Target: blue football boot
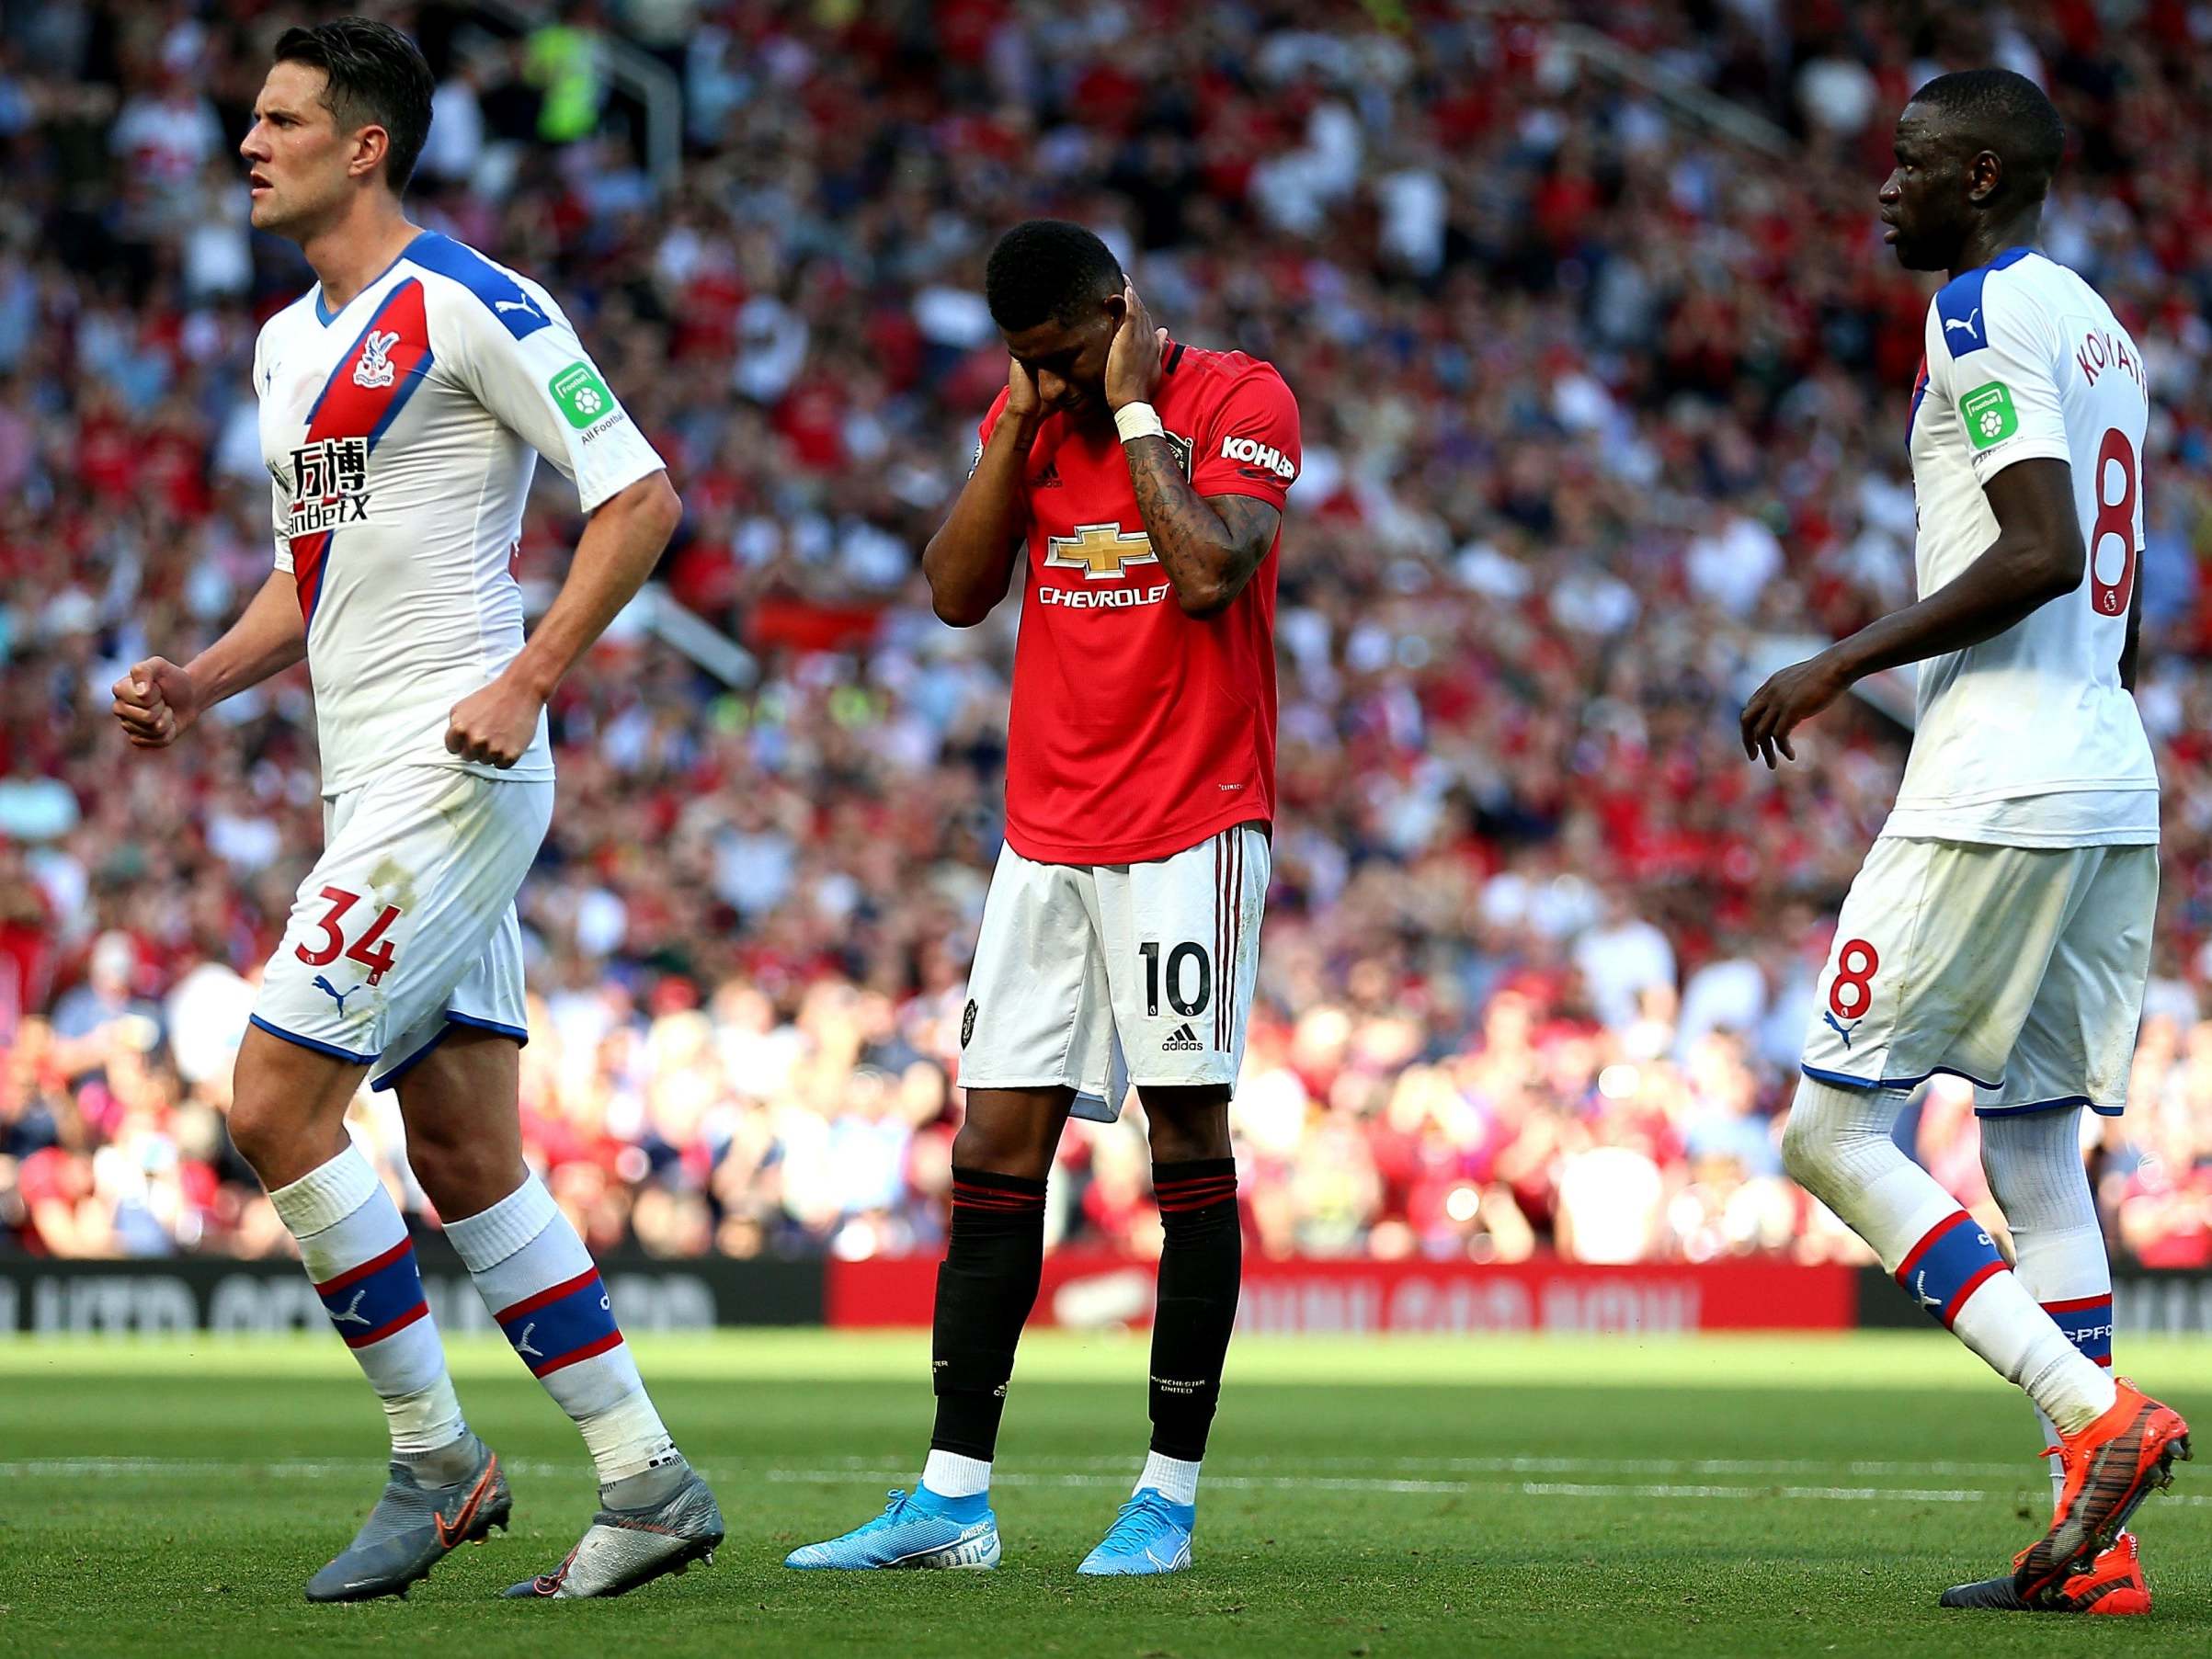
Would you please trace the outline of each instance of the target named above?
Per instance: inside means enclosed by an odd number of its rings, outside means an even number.
[[[920,1487],[912,1495],[895,1488],[883,1513],[855,1530],[827,1541],[802,1547],[787,1555],[785,1565],[799,1569],[864,1570],[891,1568],[991,1569],[1001,1560],[1001,1542],[986,1494],[948,1499]]]
[[[1169,1502],[1157,1488],[1142,1488],[1124,1505],[1105,1537],[1077,1569],[1079,1574],[1089,1575],[1152,1575],[1190,1569],[1196,1507]]]

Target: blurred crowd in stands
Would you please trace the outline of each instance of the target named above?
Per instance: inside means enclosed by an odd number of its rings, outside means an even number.
[[[1005,367],[979,289],[994,232],[1039,212],[1098,227],[1178,336],[1272,358],[1300,398],[1306,443],[1281,569],[1282,815],[1246,1072],[1234,1108],[1251,1240],[1268,1253],[1697,1259],[1755,1250],[1855,1260],[1860,1246],[1781,1176],[1775,1141],[1833,909],[1890,801],[1903,733],[1863,705],[1826,715],[1780,774],[1747,766],[1734,738],[1740,696],[1797,641],[1838,635],[1912,596],[1913,505],[1903,442],[1928,284],[1896,269],[1872,218],[1896,109],[1933,73],[1998,61],[2046,84],[2075,135],[2046,245],[2103,289],[2146,348],[2153,389],[2143,703],[2168,789],[2161,944],[2128,1117],[2084,1125],[2114,1239],[2144,1262],[2212,1266],[2212,585],[2206,584],[2212,342],[2212,42],[2198,7],[2149,0],[2119,28],[2081,0],[1992,7],[1657,0],[1633,7],[1058,0],[635,0],[530,11],[404,7],[441,81],[412,211],[549,284],[671,465],[689,511],[662,575],[670,595],[739,645],[712,674],[630,618],[554,699],[561,804],[523,903],[535,993],[522,1084],[529,1149],[594,1245],[678,1255],[928,1250],[941,1234],[965,969],[996,841],[1014,605],[973,631],[937,623],[916,570]],[[246,369],[257,321],[310,283],[294,250],[249,232],[235,146],[287,7],[0,0],[0,1242],[62,1256],[281,1251],[284,1234],[223,1134],[229,1064],[258,972],[322,837],[310,692],[301,670],[226,706],[164,756],[129,752],[108,714],[109,681],[147,653],[185,660],[225,624],[269,571],[267,495]],[[1146,1251],[1157,1237],[1135,1108],[1115,1128],[1071,1128],[1053,1192],[1055,1237]],[[1939,1079],[1899,1131],[1967,1202],[1983,1202],[1968,1096]],[[576,533],[574,493],[545,467],[521,548],[525,580],[549,589]],[[605,49],[620,39],[681,97],[672,174]],[[1603,66],[1591,28],[1661,77],[1758,118],[1740,133]],[[354,1123],[417,1213],[389,1095]]]

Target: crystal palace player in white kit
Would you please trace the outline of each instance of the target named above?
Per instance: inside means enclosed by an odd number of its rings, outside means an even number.
[[[307,1585],[315,1601],[402,1594],[453,1547],[506,1524],[511,1501],[501,1462],[464,1424],[400,1211],[342,1125],[359,1082],[397,1090],[412,1165],[489,1309],[523,1360],[577,1424],[599,1474],[601,1507],[568,1560],[508,1594],[567,1597],[617,1593],[710,1554],[724,1528],[713,1497],[675,1448],[641,1382],[591,1256],[520,1153],[517,1051],[527,1039],[516,893],[547,829],[554,790],[543,703],[553,686],[649,574],[681,513],[660,459],[615,400],[548,292],[461,244],[407,222],[398,199],[429,128],[432,76],[414,43],[384,25],[351,18],[282,37],[245,142],[256,226],[298,241],[321,281],[261,331],[253,369],[265,458],[274,481],[276,572],[231,631],[185,668],[154,657],[116,686],[116,713],[140,747],[165,747],[210,706],[306,657],[316,698],[327,847],[302,885],[239,1050],[229,1130],[294,1237],[329,1316],[384,1403],[393,1449],[388,1485],[357,1538]],[[573,478],[589,522],[561,594],[527,642],[511,560],[538,454]]]
[[[2095,290],[2035,249],[2044,193],[2064,149],[2059,116],[2034,83],[2001,70],[1946,74],[1921,89],[1899,119],[1881,215],[1905,267],[1949,273],[1925,320],[1925,363],[1910,400],[1910,449],[1917,500],[1919,602],[1768,681],[1743,711],[1746,752],[1791,755],[1788,732],[1864,675],[1919,661],[1918,725],[1895,810],[1842,906],[1784,1141],[1789,1172],[1859,1233],[1918,1303],[2032,1398],[2055,1442],[2053,1520],[2005,1576],[1946,1592],[1944,1606],[2147,1612],[2149,1599],[2127,1517],[2189,1447],[2181,1417],[2111,1374],[2110,1269],[2080,1149],[2081,1112],[2121,1112],[2148,972],[2158,878],[2159,780],[2131,693],[2138,624],[2147,381],[2140,350]],[[2015,1244],[2010,1270],[1989,1234],[1890,1138],[1906,1094],[1940,1070],[1974,1082],[1986,1172]]]

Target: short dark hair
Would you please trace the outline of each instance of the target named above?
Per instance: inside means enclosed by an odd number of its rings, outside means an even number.
[[[1913,96],[1910,102],[1939,111],[1953,122],[1958,138],[1974,152],[1988,149],[2001,157],[2007,172],[2006,194],[2044,197],[2062,160],[2067,138],[2062,119],[2051,100],[2032,80],[2007,69],[1984,68],[1946,74],[1925,84]]]
[[[1010,334],[1034,327],[1049,318],[1063,324],[1075,322],[1089,305],[1122,290],[1125,279],[1118,259],[1097,234],[1081,225],[1064,221],[1038,219],[1016,224],[1000,237],[988,257],[986,275],[986,301],[995,323]]]
[[[323,101],[342,131],[373,124],[384,128],[389,138],[385,176],[394,195],[403,191],[411,178],[430,129],[435,82],[424,54],[410,37],[384,23],[356,16],[317,25],[290,28],[276,41],[274,62],[295,62],[323,70],[327,77]]]

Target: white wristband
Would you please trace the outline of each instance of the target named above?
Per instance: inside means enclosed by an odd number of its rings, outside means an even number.
[[[1125,444],[1140,437],[1164,436],[1165,428],[1155,409],[1150,403],[1140,402],[1125,405],[1113,414],[1120,440]]]

